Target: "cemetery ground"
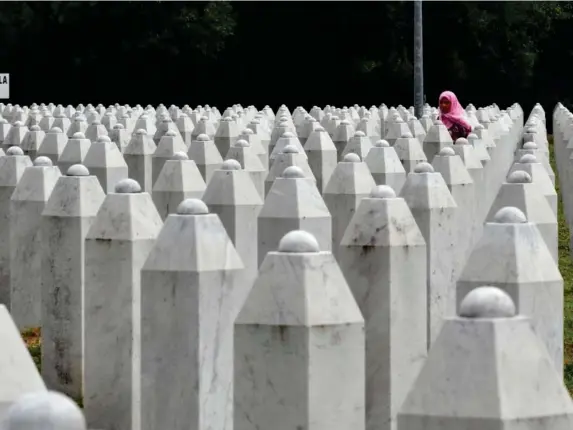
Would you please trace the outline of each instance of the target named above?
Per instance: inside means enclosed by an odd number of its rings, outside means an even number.
[[[570,393],[573,393],[573,263],[570,252],[570,238],[569,229],[564,214],[560,188],[558,179],[556,179],[555,186],[559,197],[558,204],[558,240],[559,268],[564,280],[564,341],[564,353],[565,357],[564,364],[564,376],[565,382]],[[550,162],[557,178],[558,175],[557,168],[555,164],[555,156],[553,144],[553,136],[548,136],[550,153]]]
[[[564,280],[565,299],[564,302],[564,353],[565,357],[564,362],[564,376],[566,385],[570,393],[573,395],[573,262],[570,252],[570,240],[569,229],[564,215],[560,189],[558,180],[555,180],[555,186],[559,197],[558,220],[558,227],[559,243],[558,247],[559,257],[559,268]],[[23,331],[22,335],[27,345],[29,351],[36,365],[39,369],[41,365],[41,335],[39,327]],[[548,136],[550,153],[550,161],[556,176],[558,176],[558,172],[555,164],[553,142],[553,136]]]

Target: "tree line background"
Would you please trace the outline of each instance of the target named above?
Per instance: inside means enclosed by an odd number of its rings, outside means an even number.
[[[209,104],[224,108],[233,104],[278,107],[282,102],[290,106],[334,105],[413,104],[413,2],[224,2],[83,2],[0,2],[0,73],[11,73],[11,102],[23,104],[47,102],[67,104],[89,103],[170,104]],[[573,2],[468,2],[423,2],[425,90],[427,101],[435,105],[440,92],[448,88],[457,94],[463,104],[485,105],[495,102],[505,107],[517,100],[526,110],[539,101],[549,112],[558,100],[568,103],[573,100],[571,74],[573,67]]]

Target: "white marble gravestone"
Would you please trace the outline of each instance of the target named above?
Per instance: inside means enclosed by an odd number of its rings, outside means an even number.
[[[141,301],[142,331],[141,348],[142,430],[155,430],[159,428],[174,430],[187,430],[191,427],[200,430],[216,429],[229,430],[233,428],[233,322],[251,286],[240,283],[245,268],[217,215],[208,213],[208,207],[200,200],[187,199],[180,204],[176,213],[168,216],[153,248],[143,267],[141,275]]]
[[[259,275],[235,323],[235,423],[234,430],[267,429],[281,430],[294,429],[328,429],[333,430],[364,429],[364,365],[364,321],[345,279],[331,252],[320,252],[317,240],[307,232],[293,230],[281,239],[277,252],[270,252],[263,261]]]
[[[140,277],[141,269],[153,246],[163,224],[149,193],[142,192],[140,185],[134,179],[123,179],[115,185],[115,193],[109,193],[103,202],[86,236],[85,242],[84,345],[85,350],[84,367],[84,407],[89,427],[112,430],[141,429],[140,416],[140,352],[141,290]],[[105,360],[101,359],[105,350]]]

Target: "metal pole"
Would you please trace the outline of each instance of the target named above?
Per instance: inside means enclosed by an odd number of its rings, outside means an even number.
[[[424,96],[423,62],[423,29],[422,6],[422,0],[414,0],[414,102],[415,114],[417,118],[421,118],[423,112]]]

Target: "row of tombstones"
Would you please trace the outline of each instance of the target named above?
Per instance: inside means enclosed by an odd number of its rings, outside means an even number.
[[[501,157],[494,163],[488,163],[495,151],[495,139],[515,140],[515,127],[510,131],[507,124],[514,124],[507,112],[494,123],[482,115],[489,130],[479,123],[475,132],[481,131],[482,139],[459,140],[454,146],[444,126],[438,121],[429,128],[427,137],[421,142],[406,131],[390,146],[389,141],[378,140],[375,147],[360,130],[346,143],[340,154],[343,162],[337,163],[339,156],[335,143],[325,131],[319,128],[312,132],[303,146],[295,134],[303,110],[296,110],[293,116],[284,108],[277,113],[271,139],[263,142],[252,129],[245,129],[253,144],[240,139],[229,147],[226,158],[236,160],[225,164],[215,142],[205,135],[187,147],[176,130],[168,130],[156,148],[153,139],[143,130],[134,133],[128,148],[139,148],[139,155],[123,153],[105,135],[92,142],[80,135],[68,140],[64,137],[58,146],[49,138],[58,134],[48,134],[40,143],[39,152],[27,151],[24,146],[10,146],[11,154],[19,154],[19,150],[45,168],[33,170],[42,174],[28,174],[20,181],[25,168],[32,162],[24,157],[19,165],[10,157],[0,182],[0,215],[5,221],[0,227],[0,243],[4,244],[0,251],[0,302],[10,304],[13,316],[20,328],[40,325],[39,287],[30,286],[29,280],[40,277],[40,257],[37,252],[36,264],[22,266],[21,259],[30,258],[30,249],[38,248],[40,215],[61,172],[66,173],[72,165],[81,163],[97,178],[104,192],[111,191],[119,180],[129,177],[144,185],[154,183],[154,187],[147,187],[163,221],[184,198],[202,198],[210,207],[218,206],[226,227],[252,278],[268,251],[275,249],[284,231],[274,229],[276,217],[287,223],[303,217],[306,223],[315,222],[325,228],[317,237],[322,247],[336,252],[347,226],[361,199],[368,195],[374,184],[390,185],[398,195],[406,181],[406,175],[433,153],[433,168],[442,174],[455,202],[449,199],[450,206],[457,204],[460,219],[473,219],[472,226],[449,224],[457,241],[455,257],[457,266],[462,267],[473,242],[479,235],[483,219],[505,174],[507,161]],[[321,208],[307,207],[296,202],[289,202],[276,195],[268,202],[266,198],[276,179],[289,166],[300,166],[305,176],[315,182],[324,202]],[[385,123],[390,128],[404,124],[399,113],[408,111],[392,108],[387,113]],[[398,155],[401,144],[417,150],[410,161]],[[212,181],[215,171],[237,169],[237,161],[244,173],[220,174]],[[257,234],[258,225],[248,221],[258,217],[267,222],[261,228],[265,233]],[[97,123],[97,114],[90,114],[89,107],[75,119],[81,120],[83,114]],[[252,152],[256,145],[273,149],[255,156]],[[201,163],[196,153],[211,154],[209,164]],[[17,112],[6,112],[6,108],[2,111],[13,119],[22,119]],[[243,220],[236,220],[235,209],[241,207]],[[313,201],[313,196],[302,197],[295,194],[294,199]],[[60,148],[55,154],[44,147]],[[450,146],[454,153],[447,149],[441,156],[438,152]],[[518,109],[512,109],[512,116],[519,115]],[[265,159],[270,168],[261,167]],[[273,119],[255,114],[269,122]],[[54,167],[49,169],[47,155]],[[495,109],[491,108],[491,116],[496,117]],[[390,131],[385,137],[392,140]],[[243,228],[234,228],[240,222]],[[310,186],[309,194],[316,191]]]
[[[194,199],[184,200],[163,224],[151,198],[135,180],[121,180],[107,197],[85,167],[77,164],[57,180],[40,217],[42,237],[40,265],[43,350],[43,376],[46,383],[75,397],[83,393],[88,421],[97,428],[186,428],[191,423],[202,428],[236,428],[298,427],[394,427],[400,406],[405,410],[413,391],[420,392],[404,428],[425,427],[437,411],[426,407],[439,378],[433,368],[419,385],[431,360],[426,358],[427,350],[434,351],[445,336],[445,346],[460,346],[444,333],[443,318],[458,313],[465,318],[513,318],[516,310],[530,317],[542,344],[540,356],[548,357],[562,396],[562,310],[556,311],[563,286],[542,222],[529,220],[539,205],[552,210],[550,196],[543,194],[540,177],[550,178],[542,161],[546,140],[543,112],[535,108],[522,133],[520,108],[518,114],[506,132],[496,136],[488,162],[482,165],[488,176],[503,173],[488,205],[484,182],[475,184],[464,159],[455,153],[455,146],[474,146],[464,142],[442,148],[430,163],[419,163],[407,178],[398,198],[391,186],[374,184],[359,201],[340,241],[333,244],[331,224],[338,213],[335,205],[331,215],[314,182],[296,165],[288,166],[273,184],[257,218],[248,205],[214,205]],[[237,239],[252,233],[247,224],[257,225],[259,253],[264,240],[268,249],[255,276],[248,273]],[[227,177],[244,177],[217,189],[242,191],[251,178],[234,159],[215,172]],[[361,157],[349,155],[334,168],[351,172],[346,181],[357,180]],[[480,205],[492,206],[484,231],[471,218],[479,215]],[[497,285],[513,297],[491,288],[469,295],[465,306],[460,299],[480,285]],[[55,169],[45,158],[24,171]],[[498,380],[496,363],[487,355],[489,377]],[[0,160],[27,158],[16,147]],[[438,421],[453,418],[461,412],[444,399],[455,415],[441,414]],[[514,151],[522,140],[537,146]],[[30,385],[44,383],[31,372]],[[457,365],[467,384],[467,367]],[[435,362],[444,367],[446,352]],[[465,182],[459,183],[459,172],[465,172]],[[507,182],[499,186],[511,165]],[[471,248],[460,239],[477,242]],[[445,366],[440,375],[449,380]],[[467,263],[459,254],[468,252]]]
[[[116,104],[106,109],[101,104],[96,107],[79,105],[78,107],[33,104],[31,108],[0,104],[0,112],[3,118],[0,122],[0,141],[8,140],[18,146],[24,141],[33,145],[34,135],[27,136],[27,131],[38,131],[49,132],[55,126],[71,138],[75,132],[84,132],[94,142],[100,135],[111,134],[124,144],[126,136],[139,129],[145,129],[157,142],[168,129],[178,130],[187,144],[203,133],[213,138],[237,138],[240,129],[235,126],[250,123],[256,128],[266,129],[266,133],[274,134],[268,127],[267,119],[279,125],[284,113],[286,118],[291,116],[284,104],[275,115],[267,105],[260,113],[252,105],[244,109],[238,104],[228,109],[221,115],[217,109],[208,106],[192,109],[187,105],[181,109],[172,105],[168,110],[162,104],[156,109],[149,105],[144,109],[139,105],[133,108]],[[296,108],[292,116],[297,135],[304,143],[314,129],[320,126],[324,127],[335,142],[346,142],[352,135],[353,131],[361,131],[374,140],[386,137],[391,142],[400,137],[404,129],[409,129],[413,136],[424,138],[435,119],[437,111],[426,104],[423,116],[418,120],[413,114],[414,108],[407,109],[400,105],[397,109],[388,109],[384,104],[377,108],[355,107],[338,109],[328,106],[323,109],[314,106],[309,113],[301,107]],[[496,105],[477,110],[471,105],[467,109],[468,119],[475,127],[483,123],[486,129],[501,113]],[[224,127],[218,127],[222,118]],[[492,107],[499,112],[492,111]]]
[[[559,175],[559,183],[563,204],[563,212],[569,227],[569,231],[573,232],[573,193],[570,191],[573,190],[573,168],[572,164],[573,138],[573,115],[570,110],[560,103],[558,103],[553,112],[552,120],[555,156],[555,161]]]

